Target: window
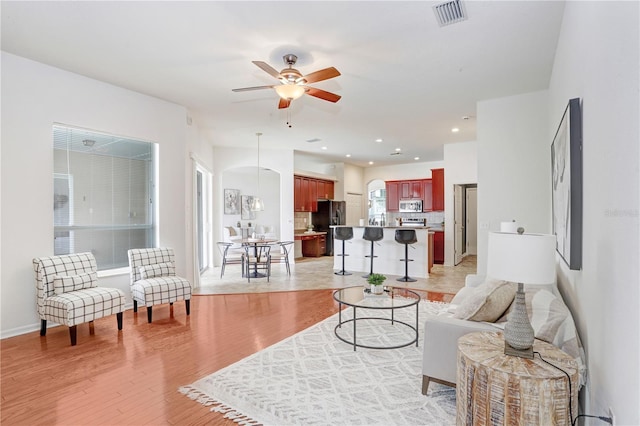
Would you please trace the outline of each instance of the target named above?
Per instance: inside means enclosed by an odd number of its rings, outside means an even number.
[[[54,255],[85,252],[90,251],[95,255],[99,271],[128,266],[127,249],[132,248],[146,248],[155,246],[154,177],[156,145],[152,143],[54,124],[53,132],[54,174],[53,178],[54,192]]]

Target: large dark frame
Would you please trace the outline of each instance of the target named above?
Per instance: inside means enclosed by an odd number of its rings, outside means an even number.
[[[569,100],[554,138],[551,148],[552,172],[552,190],[553,232],[557,237],[556,247],[559,254],[571,270],[580,270],[582,266],[582,187],[583,183],[582,174],[582,115],[580,99],[575,98]]]

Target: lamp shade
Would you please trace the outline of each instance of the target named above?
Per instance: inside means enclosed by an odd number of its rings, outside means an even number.
[[[273,87],[277,93],[281,98],[289,100],[293,100],[297,99],[302,96],[305,92],[304,87],[294,84],[284,84]]]
[[[259,197],[255,196],[254,198],[253,196],[252,202],[250,208],[250,210],[255,211],[263,211],[264,209],[264,204],[262,200]]]
[[[488,239],[487,270],[487,275],[493,278],[519,283],[540,285],[555,282],[555,253],[556,239],[555,235],[535,234],[522,234],[495,232],[491,232]]]

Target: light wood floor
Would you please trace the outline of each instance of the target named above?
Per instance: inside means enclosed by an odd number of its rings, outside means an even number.
[[[176,302],[172,316],[167,305],[154,308],[154,323],[147,324],[144,308],[135,316],[131,310],[125,312],[123,330],[118,333],[115,316],[95,321],[95,335],[89,335],[88,324],[78,326],[78,345],[70,347],[67,327],[50,328],[44,338],[35,332],[1,340],[1,392],[0,421],[2,425],[165,425],[234,424],[218,414],[180,394],[177,389],[296,333],[337,312],[337,305],[331,297],[332,289],[219,295],[194,295],[190,317],[185,316],[184,303]],[[449,300],[452,295],[426,291],[422,294],[432,299]],[[460,274],[451,269],[452,277]]]

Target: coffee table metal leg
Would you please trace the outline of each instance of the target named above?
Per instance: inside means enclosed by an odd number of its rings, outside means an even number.
[[[353,310],[353,341],[354,351],[356,351],[356,312],[356,308],[354,305]]]
[[[419,315],[418,304],[416,304],[416,347],[418,347],[419,337],[418,327],[419,325]]]

